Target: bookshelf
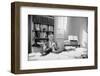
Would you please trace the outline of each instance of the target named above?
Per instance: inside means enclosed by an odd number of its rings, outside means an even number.
[[[33,24],[32,25],[32,41],[35,42],[31,45],[34,46],[40,46],[38,43],[44,42],[49,40],[48,37],[49,33],[53,33],[54,35],[54,17],[48,16],[34,15],[32,17]]]

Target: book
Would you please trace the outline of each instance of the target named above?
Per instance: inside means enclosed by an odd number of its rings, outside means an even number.
[[[35,24],[35,30],[38,31],[40,30],[40,24]]]
[[[34,31],[34,23],[33,22],[31,23],[32,31]]]
[[[40,34],[40,38],[47,38],[47,33],[45,32],[41,32]]]
[[[53,26],[49,26],[49,31],[53,31]]]
[[[35,32],[32,32],[31,37],[32,35],[31,39],[32,37],[31,41],[32,40],[31,44],[32,42],[32,45],[35,44]]]
[[[40,38],[40,32],[35,32],[35,36],[36,38]]]
[[[47,31],[47,26],[49,25],[41,25],[41,31]]]

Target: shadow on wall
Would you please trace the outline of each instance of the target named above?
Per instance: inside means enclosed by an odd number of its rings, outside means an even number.
[[[82,47],[84,47],[88,48],[88,33],[84,30],[83,29],[82,36]]]

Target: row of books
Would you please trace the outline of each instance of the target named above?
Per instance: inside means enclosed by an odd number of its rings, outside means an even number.
[[[54,29],[53,28],[55,27],[52,26],[39,24],[33,24],[32,26],[32,30],[39,31],[53,31]]]
[[[45,32],[32,32],[32,37],[33,39],[38,38],[47,38],[47,33]]]

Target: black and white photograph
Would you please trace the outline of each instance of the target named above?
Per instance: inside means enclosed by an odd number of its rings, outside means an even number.
[[[97,58],[98,54],[97,49],[97,33],[98,29],[97,24],[97,7],[91,6],[67,5],[53,4],[41,3],[21,2],[15,2],[11,4],[11,13],[12,11],[11,18],[11,39],[12,37],[11,46],[12,50],[11,51],[11,72],[19,74],[28,73],[37,73],[48,72],[67,71],[80,70],[93,69],[97,69]]]
[[[46,60],[61,60],[78,59],[84,59],[88,58],[88,17],[72,16],[61,16],[45,15],[28,15],[28,59],[29,61]]]

